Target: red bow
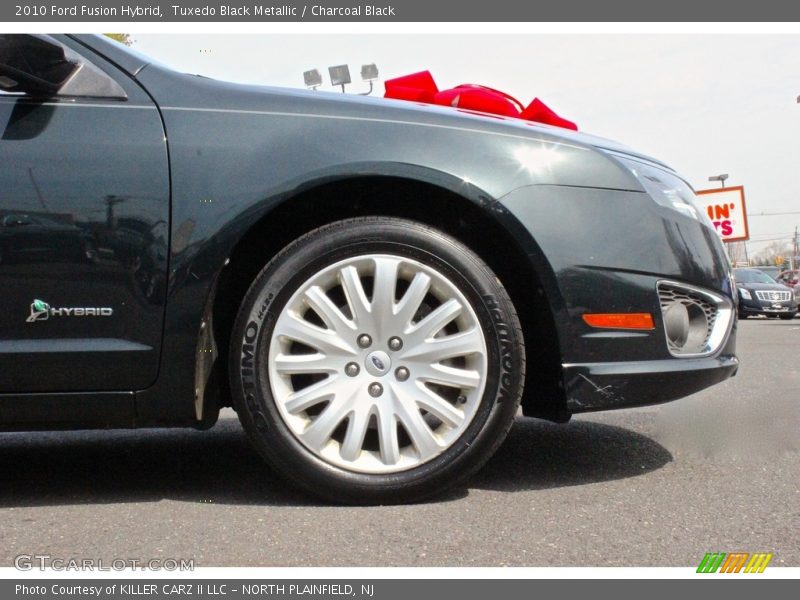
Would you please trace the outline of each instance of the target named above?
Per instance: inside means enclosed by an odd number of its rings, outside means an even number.
[[[561,117],[536,97],[526,108],[513,97],[503,92],[484,86],[472,84],[463,84],[440,92],[429,71],[423,71],[385,81],[385,97],[447,106],[533,121],[578,131],[577,124]]]

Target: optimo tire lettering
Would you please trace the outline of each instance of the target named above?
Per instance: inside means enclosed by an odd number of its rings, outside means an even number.
[[[242,384],[245,392],[251,391],[254,385],[254,361],[255,345],[258,335],[258,326],[254,321],[250,321],[245,329],[244,340],[241,353],[241,372]]]
[[[250,321],[245,328],[244,337],[244,341],[241,352],[241,382],[245,400],[249,410],[252,414],[255,425],[260,431],[264,432],[269,429],[267,421],[258,404],[254,393],[255,387],[254,358],[259,329],[258,324],[254,321]]]

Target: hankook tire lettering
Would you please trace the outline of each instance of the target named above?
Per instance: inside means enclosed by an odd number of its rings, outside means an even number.
[[[513,376],[514,363],[513,350],[513,343],[511,339],[509,327],[504,321],[500,307],[496,299],[492,296],[484,296],[484,301],[495,324],[500,346],[502,372],[500,375],[500,388],[497,402],[503,402],[513,397],[510,391],[514,385]]]

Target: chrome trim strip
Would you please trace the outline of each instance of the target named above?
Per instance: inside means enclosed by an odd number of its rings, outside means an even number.
[[[73,107],[111,108],[142,109],[146,109],[157,110],[156,106],[152,105],[137,105],[122,103],[100,103],[78,102],[73,102],[67,100],[59,102],[23,102],[27,104],[38,106]],[[7,96],[9,97],[0,96],[0,104],[20,104],[17,102],[25,97],[22,96]]]

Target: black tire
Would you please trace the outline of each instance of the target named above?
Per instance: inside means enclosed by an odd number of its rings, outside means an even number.
[[[311,493],[336,502],[352,504],[390,504],[419,501],[448,489],[472,475],[494,454],[510,428],[520,402],[525,376],[524,340],[517,315],[509,297],[499,280],[480,258],[457,240],[425,225],[403,219],[383,217],[363,217],[340,221],[318,228],[288,245],[260,271],[242,302],[232,333],[229,370],[235,408],[244,428],[257,450],[276,470]],[[483,395],[475,393],[474,414],[454,441],[434,458],[405,470],[386,473],[358,472],[325,460],[302,443],[283,418],[268,378],[269,347],[276,324],[298,289],[327,268],[348,259],[359,260],[366,255],[399,257],[423,265],[453,282],[468,304],[486,343]]]
[[[779,318],[782,320],[789,320],[793,319],[795,315],[793,314],[787,314],[783,315],[779,315]]]
[[[739,312],[738,317],[741,321],[742,320],[748,319],[749,315],[747,313]]]

